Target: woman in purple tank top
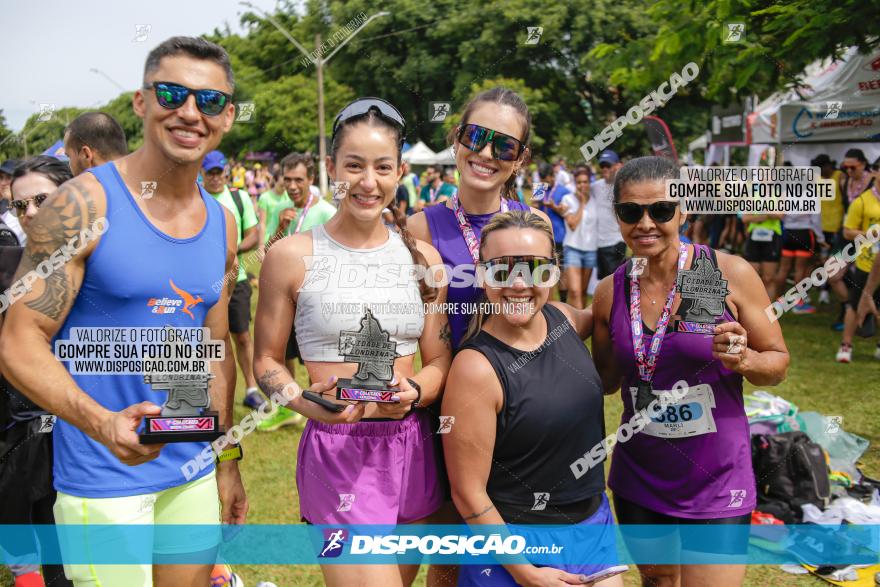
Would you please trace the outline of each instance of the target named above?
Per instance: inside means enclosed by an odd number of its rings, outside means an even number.
[[[527,106],[517,93],[502,87],[497,87],[479,94],[465,106],[459,124],[449,135],[460,177],[458,194],[445,203],[431,206],[407,219],[407,227],[414,238],[433,244],[440,254],[448,274],[447,312],[452,350],[458,349],[481,297],[482,289],[474,286],[475,267],[478,262],[481,231],[493,216],[502,211],[531,209],[549,223],[545,213],[520,203],[516,194],[516,173],[528,161],[531,120]],[[428,586],[455,584],[458,566],[432,566],[428,578]],[[446,503],[429,523],[447,524],[462,523],[449,496],[444,466],[443,475],[447,493]],[[435,442],[439,445],[439,436],[434,434]]]
[[[655,543],[682,553],[710,553],[709,561],[720,561],[719,556],[744,553],[748,533],[718,532],[719,540],[696,540],[686,531],[657,529],[660,524],[747,524],[757,499],[751,460],[749,431],[742,398],[742,378],[760,386],[776,385],[783,380],[790,360],[779,325],[768,320],[764,310],[770,303],[757,273],[742,258],[679,242],[679,229],[686,219],[675,203],[666,199],[665,180],[679,178],[679,169],[669,158],[645,157],[628,162],[617,174],[614,187],[615,209],[623,237],[635,257],[599,284],[595,295],[593,353],[607,394],[622,389],[623,412],[608,483],[613,492],[617,517],[620,524],[651,524]],[[643,580],[655,584],[740,586],[746,570],[742,564],[703,565],[639,565]],[[659,395],[671,390],[673,397]]]

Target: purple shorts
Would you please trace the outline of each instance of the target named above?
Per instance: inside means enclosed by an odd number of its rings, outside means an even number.
[[[299,444],[296,477],[302,519],[313,524],[388,524],[409,523],[424,518],[438,510],[444,500],[438,477],[438,462],[429,416],[422,408],[402,419],[391,421],[373,421],[331,425],[309,419]]]

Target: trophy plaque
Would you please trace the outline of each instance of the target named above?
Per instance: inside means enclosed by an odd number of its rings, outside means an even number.
[[[675,332],[713,335],[719,318],[723,314],[725,298],[730,293],[727,280],[722,278],[721,272],[713,263],[704,250],[700,248],[698,256],[694,258],[692,269],[680,271],[677,280],[677,285],[681,300],[679,314],[682,318],[677,321]]]
[[[389,386],[393,376],[394,359],[398,356],[396,350],[397,343],[390,340],[390,333],[384,330],[368,308],[360,323],[360,329],[355,331],[340,331],[338,350],[344,361],[358,363],[358,370],[351,379],[339,379],[336,385],[337,391],[336,396],[337,400],[394,403],[393,397],[399,391]]]
[[[208,411],[210,400],[208,390],[209,380],[215,376],[209,373],[157,373],[144,375],[144,382],[151,385],[154,390],[168,390],[168,395],[159,416],[144,416],[145,424],[144,432],[139,435],[141,444],[212,441],[226,433],[220,426],[218,413]]]

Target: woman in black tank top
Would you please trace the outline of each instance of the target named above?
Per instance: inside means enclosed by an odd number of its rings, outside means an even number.
[[[551,228],[540,216],[523,210],[497,214],[482,230],[480,257],[486,295],[455,358],[445,387],[440,428],[454,503],[467,524],[485,525],[518,524],[599,524],[601,532],[590,531],[588,544],[581,541],[567,548],[579,550],[578,563],[589,560],[607,562],[615,547],[611,516],[606,495],[603,467],[588,469],[575,463],[604,438],[602,382],[583,340],[592,332],[592,309],[580,310],[559,302],[548,302],[552,286],[558,278]],[[523,564],[498,566],[491,571],[492,584],[550,585],[592,581],[622,572],[627,567],[615,564],[553,564],[538,567],[523,557]],[[462,565],[458,585],[478,584],[485,565]],[[608,587],[624,584],[618,576],[595,583]]]

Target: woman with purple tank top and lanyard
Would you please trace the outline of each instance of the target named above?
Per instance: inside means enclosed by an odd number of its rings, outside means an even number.
[[[478,94],[464,108],[459,124],[449,135],[460,176],[458,193],[443,205],[431,206],[407,219],[407,228],[415,238],[432,244],[439,252],[448,272],[447,312],[452,348],[458,350],[473,314],[473,309],[480,298],[482,289],[474,286],[474,270],[479,258],[479,243],[482,229],[496,214],[510,210],[531,210],[549,222],[546,214],[519,202],[516,193],[516,173],[528,161],[531,120],[527,105],[517,93],[504,87],[497,87]],[[457,567],[431,565],[428,586],[456,585]],[[443,482],[446,486],[447,498],[445,505],[430,523],[460,523],[460,519],[452,503],[444,470]],[[439,448],[439,435],[434,436]]]
[[[615,210],[624,239],[636,258],[647,258],[646,264],[629,262],[599,284],[594,301],[593,353],[607,394],[622,388],[623,424],[652,402],[661,391],[672,390],[681,379],[687,384],[686,394],[649,420],[643,428],[615,447],[609,478],[619,524],[654,524],[649,537],[667,553],[670,547],[682,553],[709,553],[711,565],[638,565],[645,584],[740,586],[746,570],[743,564],[713,564],[732,560],[723,556],[745,553],[748,533],[718,531],[710,540],[695,540],[685,530],[681,536],[673,526],[667,533],[655,526],[675,524],[748,524],[756,502],[755,479],[751,464],[749,428],[743,407],[743,378],[758,386],[776,385],[784,379],[790,358],[779,325],[768,320],[764,310],[770,303],[757,273],[740,257],[719,253],[703,245],[684,245],[679,238],[679,230],[685,219],[676,203],[666,200],[665,180],[679,178],[679,169],[671,159],[644,157],[629,161],[617,174],[614,187]],[[697,297],[703,304],[682,295],[676,284],[681,271],[685,282],[700,278],[703,291]],[[695,316],[699,307],[707,307],[714,323],[707,325],[706,314]],[[717,290],[716,307],[711,303],[711,289]]]

